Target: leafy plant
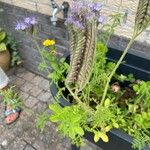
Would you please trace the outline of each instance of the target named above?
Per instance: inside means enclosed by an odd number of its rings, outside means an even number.
[[[21,105],[21,98],[18,93],[14,90],[15,86],[13,86],[5,90],[0,90],[0,96],[4,97],[3,98],[3,103],[7,105],[12,107],[13,108],[20,107]]]
[[[150,4],[149,0],[140,0],[135,22],[134,32],[129,43],[117,63],[107,62],[106,52],[108,51],[107,44],[116,27],[120,24],[121,14],[112,15],[112,25],[109,25],[104,36],[96,40],[95,35],[96,37],[97,24],[96,26],[97,17],[99,14],[100,9],[93,11],[93,4],[99,8],[99,3],[92,3],[83,1],[81,2],[75,2],[73,7],[72,13],[69,17],[67,22],[71,41],[71,54],[69,70],[64,58],[59,58],[55,49],[49,45],[47,51],[45,47],[41,49],[37,46],[42,58],[42,63],[40,64],[40,68],[48,72],[48,76],[56,85],[58,89],[57,98],[58,101],[60,96],[67,92],[69,94],[65,99],[73,103],[72,105],[63,108],[58,105],[59,101],[49,106],[52,111],[52,114],[50,118],[51,121],[58,124],[58,130],[66,136],[70,137],[75,144],[79,146],[83,141],[83,136],[86,130],[87,131],[94,133],[94,139],[96,143],[100,139],[106,142],[110,141],[107,132],[114,128],[119,128],[126,132],[134,138],[133,148],[141,149],[146,145],[150,145],[150,136],[149,132],[150,128],[149,120],[150,110],[150,104],[149,100],[150,98],[149,91],[150,83],[143,81],[136,83],[133,75],[128,75],[128,76],[116,74],[116,71],[122,62],[128,51],[138,36],[149,26],[150,22],[149,20]],[[121,87],[119,92],[114,93],[111,87],[112,79],[117,79],[119,83],[123,83],[127,81],[131,84],[124,88]]]
[[[0,52],[2,52],[6,51],[7,48],[5,42],[4,41],[6,37],[6,33],[5,32],[0,30]]]
[[[21,59],[19,55],[17,43],[13,37],[11,36],[12,35],[7,33],[1,29],[0,32],[0,52],[6,51],[8,49],[10,51],[11,55],[11,66],[19,65],[21,63]]]
[[[18,46],[17,42],[16,41],[12,36],[11,34],[7,34],[6,44],[11,54],[11,66],[15,66],[21,64],[22,63],[21,58],[19,55]]]

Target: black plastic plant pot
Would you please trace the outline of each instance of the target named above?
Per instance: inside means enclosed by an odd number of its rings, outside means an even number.
[[[84,137],[89,141],[93,143],[99,147],[104,150],[133,150],[132,145],[132,141],[133,141],[132,137],[122,131],[118,129],[112,129],[109,133],[108,131],[109,142],[107,143],[105,143],[101,140],[99,140],[96,144],[93,139],[94,135],[92,133],[88,132],[86,132]],[[121,64],[119,69],[116,71],[121,74],[127,75],[131,73],[135,76],[136,79],[141,79],[147,81],[145,80],[150,80],[150,60],[147,60],[143,58],[139,57],[136,56],[131,54],[127,54],[124,60],[125,63]],[[108,60],[115,61],[120,57],[121,53],[120,51],[114,49],[110,49],[107,58],[108,56]],[[72,104],[66,100],[64,99],[66,98],[61,97],[59,101],[60,106],[65,107],[65,106],[69,106]],[[58,91],[54,83],[51,87],[50,89],[53,97],[55,98],[57,91]],[[146,147],[142,150],[150,150],[150,148],[148,147]],[[73,149],[75,150],[79,149],[74,146],[73,145]]]

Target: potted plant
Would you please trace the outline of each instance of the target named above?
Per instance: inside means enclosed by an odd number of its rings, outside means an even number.
[[[6,71],[7,70],[8,70],[10,62],[10,54],[8,50],[5,42],[6,34],[5,32],[0,30],[0,66],[2,69]]]
[[[6,71],[7,70],[9,69],[9,66],[13,67],[17,65],[21,64],[21,62],[22,62],[20,57],[19,55],[17,43],[13,37],[12,36],[1,29],[0,30],[0,67],[2,67],[2,69]]]
[[[94,141],[99,143],[98,145],[103,146],[105,141],[106,143],[103,149],[111,149],[116,150],[123,149],[128,150],[132,149],[131,143],[133,144],[133,148],[143,149],[145,146],[150,145],[150,93],[150,81],[136,80],[132,74],[128,75],[128,76],[116,73],[124,58],[137,37],[150,25],[150,5],[149,0],[140,0],[135,20],[135,25],[133,35],[126,48],[119,59],[117,63],[107,61],[106,53],[108,52],[107,44],[116,26],[120,21],[118,18],[119,14],[111,16],[115,19],[114,20],[111,26],[106,25],[108,30],[104,36],[97,40],[97,29],[98,21],[102,22],[102,17],[100,13],[101,5],[95,2],[79,1],[72,2],[71,13],[67,21],[67,24],[70,36],[70,61],[69,66],[65,57],[58,57],[57,52],[52,43],[48,40],[43,43],[45,47],[42,49],[38,48],[41,55],[42,61],[38,67],[43,70],[46,69],[49,73],[48,77],[52,80],[51,85],[51,91],[56,101],[55,103],[49,106],[52,111],[50,118],[51,121],[58,124],[58,130],[64,135],[70,138],[75,145],[80,146],[83,142],[83,138],[84,136],[88,137],[87,132],[93,137]],[[52,68],[50,72],[49,64]]]

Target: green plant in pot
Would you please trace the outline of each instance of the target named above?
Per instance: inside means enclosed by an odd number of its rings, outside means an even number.
[[[110,30],[110,34],[107,34],[105,42],[103,42],[97,38],[97,26],[102,17],[100,13],[101,6],[98,2],[78,1],[73,2],[71,8],[71,13],[66,23],[70,34],[70,49],[71,53],[70,58],[70,63],[69,68],[66,64],[65,58],[59,58],[55,56],[51,46],[49,51],[45,50],[45,48],[39,50],[42,57],[42,62],[40,65],[40,69],[46,69],[49,74],[48,76],[56,86],[58,90],[55,103],[49,106],[52,111],[50,118],[51,121],[58,124],[58,130],[64,135],[71,138],[72,142],[78,146],[80,146],[83,142],[83,138],[86,131],[90,132],[94,134],[93,138],[96,143],[101,140],[107,143],[109,140],[108,132],[114,128],[118,128],[124,131],[133,137],[133,147],[136,148],[141,149],[146,145],[150,145],[150,107],[149,82],[141,81],[137,82],[131,75],[127,76],[117,74],[116,71],[122,62],[125,56],[137,37],[150,25],[150,5],[149,0],[140,0],[135,21],[134,33],[129,43],[117,63],[107,62],[106,52],[108,52],[107,45],[112,30]],[[60,101],[59,101],[62,96],[67,101],[72,104],[63,108],[59,105]],[[125,80],[130,82],[125,87],[120,85],[125,82]],[[119,22],[116,18],[119,15],[113,15],[113,20]],[[52,72],[49,72],[49,67],[50,63],[52,68]],[[110,29],[114,29],[114,21]],[[103,28],[106,27],[108,28],[108,24],[105,24]]]
[[[0,66],[2,69],[6,71],[7,70],[8,70],[10,62],[10,54],[8,50],[7,49],[6,43],[5,42],[6,36],[6,32],[0,30]]]

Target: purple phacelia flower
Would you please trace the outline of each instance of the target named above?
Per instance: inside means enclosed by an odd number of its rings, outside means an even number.
[[[30,17],[26,17],[24,20],[24,21],[26,24],[30,24],[31,18]]]
[[[15,28],[17,30],[24,30],[28,27],[27,26],[26,24],[22,22],[18,22]]]
[[[25,23],[29,25],[33,25],[37,24],[37,21],[35,17],[26,17],[24,20]]]
[[[30,22],[31,24],[32,25],[38,24],[37,23],[37,21],[35,17],[32,17]]]
[[[95,3],[91,4],[91,6],[91,8],[90,6],[91,10],[96,11],[100,11],[102,8],[102,4],[100,3]]]
[[[100,23],[104,23],[105,19],[105,17],[101,15],[98,19],[99,24]]]
[[[84,28],[83,24],[79,21],[75,21],[74,24],[75,27],[80,29],[84,29]]]
[[[85,16],[86,20],[90,21],[94,19],[95,18],[95,14],[93,13],[89,13],[85,14]]]

